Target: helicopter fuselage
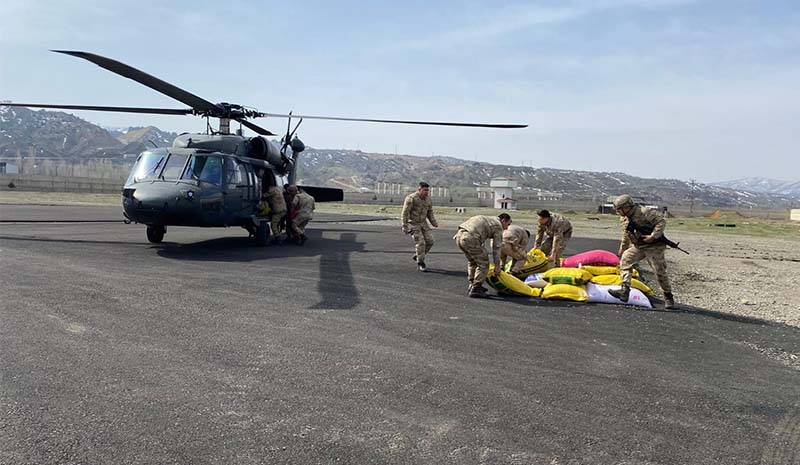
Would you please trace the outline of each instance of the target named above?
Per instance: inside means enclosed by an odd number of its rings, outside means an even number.
[[[161,227],[171,225],[209,227],[241,226],[246,228],[256,224],[262,189],[271,185],[283,186],[284,179],[283,165],[275,166],[261,158],[265,153],[278,156],[273,161],[280,161],[280,155],[271,143],[263,139],[254,143],[255,138],[227,135],[186,134],[177,138],[172,147],[147,150],[139,155],[123,188],[123,209],[125,217],[132,222]],[[252,158],[246,155],[256,155],[260,158]]]

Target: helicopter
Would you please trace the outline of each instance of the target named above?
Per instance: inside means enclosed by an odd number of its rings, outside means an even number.
[[[295,135],[299,126],[306,119],[423,125],[511,129],[524,128],[528,125],[377,119],[267,113],[253,108],[226,102],[214,103],[119,61],[95,54],[81,51],[50,50],[57,53],[84,59],[118,75],[125,77],[185,104],[190,108],[158,108],[41,104],[2,102],[2,106],[9,106],[171,115],[192,115],[206,118],[206,134],[183,133],[175,139],[171,147],[148,149],[139,154],[122,189],[122,204],[124,220],[127,224],[136,223],[145,225],[148,242],[162,243],[169,226],[218,227],[242,226],[259,246],[267,245],[270,237],[270,218],[260,214],[261,196],[272,186],[281,187],[295,183],[300,154],[305,150],[305,144]],[[247,120],[268,117],[288,119],[287,129],[278,145],[266,138],[276,134]],[[318,202],[342,201],[345,195],[341,189],[298,185]],[[253,137],[244,137],[241,125],[259,134]],[[219,120],[218,129],[213,129],[209,121],[212,117]],[[241,128],[231,133],[231,121],[239,122]],[[297,118],[297,124],[292,128],[292,118]]]

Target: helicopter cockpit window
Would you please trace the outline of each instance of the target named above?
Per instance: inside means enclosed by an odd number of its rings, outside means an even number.
[[[239,181],[238,184],[240,186],[252,186],[251,178],[249,174],[248,165],[243,163],[237,163],[237,168]]]
[[[193,155],[184,172],[183,179],[193,179],[212,183],[221,186],[222,182],[222,157],[218,156]]]
[[[247,185],[246,177],[242,178],[243,169],[243,165],[236,161],[232,159],[228,159],[225,166],[226,170],[226,183],[230,186],[236,186]]]
[[[176,180],[181,178],[181,174],[187,159],[187,155],[183,155],[172,153],[167,160],[163,171],[161,177],[166,180]]]
[[[160,171],[163,165],[165,154],[161,153],[144,152],[137,161],[131,175],[134,182],[138,182],[157,178]]]

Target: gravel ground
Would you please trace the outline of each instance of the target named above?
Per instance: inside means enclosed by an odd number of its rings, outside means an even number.
[[[748,236],[729,236],[682,231],[668,236],[672,239],[680,241],[682,247],[689,251],[690,255],[669,248],[667,252],[668,270],[678,303],[725,313],[783,323],[794,326],[800,326],[800,293],[793,285],[800,273],[800,241],[784,238],[767,238]],[[575,223],[576,234],[586,237],[611,238],[619,237],[620,233],[612,228],[599,227],[587,221]],[[653,275],[649,273],[649,265],[644,264],[642,268],[649,283],[653,285],[656,292],[660,292]]]
[[[677,304],[690,306],[748,318],[753,318],[800,327],[800,292],[793,286],[800,273],[800,241],[787,238],[766,238],[741,235],[719,235],[711,233],[681,232],[670,234],[668,223],[667,230],[670,239],[680,241],[682,247],[689,251],[690,255],[669,248],[667,252],[668,270],[672,283]],[[573,220],[574,236],[614,239],[621,237],[619,229],[606,223],[583,220]],[[658,297],[663,297],[648,264],[643,263],[640,268],[647,283],[652,286]],[[457,226],[461,221],[440,219],[440,226],[450,228]],[[397,219],[370,223],[373,224],[400,225]]]

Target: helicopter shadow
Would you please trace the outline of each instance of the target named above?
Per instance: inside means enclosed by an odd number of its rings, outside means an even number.
[[[230,237],[213,239],[189,244],[165,243],[152,247],[158,249],[156,253],[162,257],[175,260],[235,262],[245,263],[276,259],[319,256],[319,278],[317,286],[320,301],[309,308],[318,310],[343,309],[351,309],[360,303],[360,292],[356,286],[350,263],[350,253],[363,252],[365,243],[358,241],[358,233],[351,231],[341,232],[337,239],[323,237],[323,230],[307,230],[308,240],[302,247],[293,244],[273,245],[266,247],[253,247],[251,239],[244,237]]]

